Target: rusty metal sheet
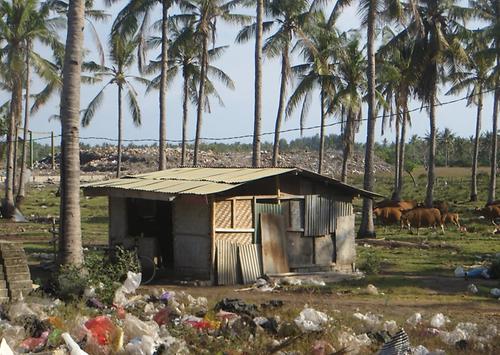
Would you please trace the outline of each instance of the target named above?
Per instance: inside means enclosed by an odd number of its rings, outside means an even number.
[[[237,277],[238,273],[237,254],[237,245],[226,241],[220,240],[216,242],[217,274],[218,285],[232,285],[237,284],[238,280]]]
[[[254,282],[263,275],[262,268],[262,260],[261,245],[255,244],[247,244],[243,245],[239,245],[238,250],[239,262],[241,266],[242,278],[244,284],[249,284]]]
[[[324,235],[329,234],[330,230],[329,226],[330,224],[330,200],[328,197],[317,195],[307,195],[305,198],[305,217],[304,236],[309,237],[323,236]]]
[[[260,215],[260,224],[262,243],[262,250],[263,270],[265,274],[276,274],[289,272],[288,260],[286,248],[285,222],[283,215],[269,214],[264,213]]]

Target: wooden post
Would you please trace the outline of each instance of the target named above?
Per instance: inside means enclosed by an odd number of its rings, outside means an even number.
[[[33,169],[34,151],[33,142],[33,135],[31,130],[29,131],[30,147],[30,169]]]
[[[210,197],[209,201],[210,217],[210,226],[211,248],[211,265],[210,280],[212,285],[215,285],[216,279],[216,267],[215,263],[216,259],[216,242],[215,237],[216,239],[215,230],[215,210],[216,206],[214,198]]]
[[[54,133],[55,132],[51,131],[51,156],[52,170],[55,170],[55,152],[54,137]]]
[[[12,183],[13,191],[16,191],[16,180],[17,162],[17,158],[18,138],[18,132],[19,128],[18,124],[16,124],[14,142],[14,153],[13,172],[13,178],[14,176]]]

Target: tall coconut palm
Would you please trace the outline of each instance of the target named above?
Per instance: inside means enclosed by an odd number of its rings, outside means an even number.
[[[243,5],[246,0],[183,0],[178,4],[183,14],[173,16],[173,20],[185,23],[193,22],[195,29],[195,34],[199,39],[199,43],[201,43],[201,50],[200,61],[201,65],[200,78],[198,93],[197,118],[193,160],[193,165],[197,165],[202,125],[203,113],[205,105],[207,70],[209,62],[209,44],[215,45],[215,41],[217,33],[217,23],[221,20],[230,24],[238,24],[242,25],[248,23],[252,17],[240,14],[236,14],[232,11],[239,5]]]
[[[159,170],[166,170],[166,154],[165,156],[166,142],[167,110],[166,101],[168,74],[168,27],[169,11],[172,5],[176,3],[176,0],[130,0],[116,17],[112,27],[112,32],[116,34],[129,36],[137,33],[139,41],[137,48],[138,52],[138,62],[140,70],[145,62],[146,39],[148,38],[148,31],[149,19],[152,11],[159,3],[161,6],[161,18],[160,22],[161,34],[161,76],[159,92],[159,109],[160,113],[159,122]],[[111,2],[115,2],[118,0],[107,0]]]
[[[61,174],[61,203],[59,253],[59,260],[61,264],[81,265],[83,261],[83,255],[81,234],[80,193],[80,168],[79,125],[80,103],[80,77],[82,56],[85,4],[84,0],[74,0],[69,3],[68,14],[68,22],[63,72],[63,85],[60,108],[60,114],[62,125],[62,134],[61,149],[62,153]]]
[[[498,29],[500,25],[500,1],[494,0],[470,0],[469,3],[475,14],[478,18],[486,23],[485,27],[481,29],[483,40],[489,48],[483,52],[492,56],[496,62],[494,73],[494,91],[493,108],[491,144],[490,165],[490,179],[487,199],[489,204],[495,200],[496,192],[497,159],[498,137],[498,108],[500,97],[500,75],[499,71],[500,65],[500,33]]]
[[[188,111],[188,105],[190,101],[194,104],[198,104],[197,89],[200,80],[201,68],[199,50],[199,46],[193,45],[196,41],[194,26],[188,25],[180,29],[177,24],[173,23],[169,30],[171,34],[169,49],[169,67],[168,76],[170,84],[178,73],[182,74],[183,84],[183,108],[182,131],[181,156],[181,165],[184,166],[187,162],[187,151],[186,147],[187,137]],[[217,99],[220,105],[224,105],[223,100],[215,88],[214,81],[217,80],[227,88],[234,90],[234,84],[230,77],[220,69],[210,64],[208,64],[207,72],[205,106],[205,111],[210,112],[210,103],[209,98],[212,96]],[[215,60],[222,55],[227,48],[227,46],[211,48],[208,54],[210,60]],[[161,67],[161,57],[156,61],[152,61],[148,67],[147,72],[158,72]],[[148,91],[152,89],[159,89],[159,84],[161,80],[161,74],[152,80],[148,87]],[[153,37],[150,41],[151,45],[157,45],[161,39]]]
[[[482,116],[484,93],[494,86],[494,81],[491,72],[494,62],[494,58],[483,53],[487,50],[487,42],[482,37],[482,33],[478,32],[472,39],[467,48],[467,52],[469,56],[469,60],[466,66],[450,75],[452,86],[446,95],[455,95],[467,89],[467,104],[468,106],[473,104],[477,106],[475,134],[474,139],[474,147],[472,159],[471,186],[470,197],[470,201],[477,201],[478,192],[477,187],[477,177],[478,165],[479,147],[481,134]]]
[[[132,84],[131,79],[147,85],[149,84],[149,80],[133,75],[127,74],[134,62],[135,58],[135,53],[139,40],[137,36],[130,37],[117,35],[112,35],[110,41],[110,59],[113,64],[112,68],[103,66],[101,72],[96,73],[96,77],[109,78],[109,80],[93,99],[92,99],[83,113],[82,124],[85,127],[89,125],[97,110],[103,101],[104,91],[107,87],[114,84],[117,88],[118,126],[118,136],[117,165],[116,176],[120,177],[121,170],[123,125],[123,111],[122,107],[123,91],[126,90],[126,96],[133,123],[137,126],[141,126],[141,113],[137,98],[137,93]]]
[[[419,21],[423,24],[416,36],[413,57],[413,61],[418,77],[415,89],[418,98],[428,106],[430,129],[428,159],[428,174],[426,198],[425,202],[428,207],[433,206],[433,195],[435,175],[436,133],[436,103],[439,85],[446,78],[446,70],[452,64],[458,65],[467,61],[467,56],[461,45],[458,34],[463,28],[459,21],[465,19],[468,15],[466,10],[458,6],[452,1],[423,0],[418,2]],[[417,28],[416,24],[412,22],[409,27]],[[408,33],[411,37],[416,35]]]
[[[36,0],[0,1],[0,39],[3,45],[1,52],[3,61],[2,68],[5,78],[5,85],[11,93],[9,129],[7,151],[7,167],[5,195],[2,205],[2,216],[9,219],[15,211],[14,190],[14,178],[15,174],[14,167],[14,144],[17,128],[21,121],[22,109],[22,93],[26,70],[26,44],[36,39],[49,46],[54,46],[57,36],[50,32],[50,22],[48,18],[49,12],[38,4]],[[29,50],[29,56],[37,67],[40,74],[48,74],[43,70],[45,62],[41,57]]]
[[[339,81],[337,88],[337,92],[332,103],[334,109],[340,107],[341,117],[342,121],[345,122],[343,135],[343,154],[341,176],[341,181],[347,182],[347,165],[351,155],[354,142],[355,133],[358,129],[362,114],[362,102],[364,94],[366,90],[366,61],[360,46],[359,35],[352,38],[345,38],[346,44],[337,56],[338,62],[338,66],[337,73]]]
[[[320,105],[320,140],[318,164],[318,172],[320,175],[323,171],[325,140],[325,129],[327,116],[333,111],[331,103],[336,93],[336,80],[334,59],[340,42],[338,34],[334,24],[330,23],[321,12],[315,14],[315,18],[307,28],[303,38],[299,39],[295,48],[300,48],[301,53],[305,60],[305,63],[294,66],[291,69],[292,73],[298,78],[298,82],[294,91],[290,97],[286,109],[286,115],[290,116],[297,107],[301,104],[300,124],[301,128],[303,127],[308,113],[314,91],[319,89]]]
[[[262,119],[262,60],[263,28],[264,0],[257,0],[256,9],[256,25],[255,52],[254,67],[255,65],[254,100],[254,123],[253,146],[252,167],[259,167],[261,164],[261,141]]]

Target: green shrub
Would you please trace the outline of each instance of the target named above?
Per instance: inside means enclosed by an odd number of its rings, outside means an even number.
[[[378,274],[380,271],[381,259],[379,255],[374,252],[368,252],[363,263],[360,268],[363,271],[367,274]]]
[[[90,253],[85,256],[84,265],[80,267],[70,266],[65,266],[61,268],[57,274],[54,287],[56,295],[65,300],[74,300],[81,297],[87,287],[95,289],[96,296],[102,303],[111,304],[116,290],[126,278],[128,271],[138,272],[140,269],[136,252],[125,250],[117,246],[113,251],[111,255],[106,255],[95,253]]]

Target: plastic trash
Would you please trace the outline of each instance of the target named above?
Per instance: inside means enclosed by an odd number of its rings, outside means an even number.
[[[476,285],[474,284],[469,284],[467,288],[468,292],[473,294],[477,294],[478,293],[478,289]]]
[[[345,331],[343,331],[338,334],[338,340],[341,347],[344,348],[349,349],[349,354],[356,354],[360,352],[360,348],[370,346],[371,342],[370,338],[365,334],[358,335],[349,333]]]
[[[244,314],[249,316],[253,318],[253,317],[257,316],[257,306],[254,304],[248,304],[243,301],[239,299],[232,299],[224,298],[215,305],[215,311],[223,310],[228,312],[232,312],[238,314]]]
[[[8,314],[10,318],[11,319],[15,319],[22,316],[31,315],[36,315],[36,314],[25,302],[21,300],[21,301],[15,303],[10,306]]]
[[[140,337],[144,335],[150,336],[154,339],[158,339],[159,329],[158,324],[154,321],[145,322],[134,316],[130,314],[126,314],[125,318],[123,322],[123,328],[125,335],[128,339],[132,339],[136,337]]]
[[[388,320],[383,323],[383,329],[388,332],[392,334],[396,333],[399,329],[398,325],[397,325],[396,321],[392,320]]]
[[[173,296],[173,294],[167,291],[166,291],[162,293],[159,298],[160,300],[160,301],[164,302],[168,302]]]
[[[449,345],[454,345],[458,342],[462,340],[467,340],[467,335],[463,331],[459,329],[456,329],[451,332],[440,332],[440,334],[439,335],[442,341]]]
[[[480,278],[484,277],[483,274],[484,273],[486,272],[487,275],[487,269],[482,267],[480,268],[475,268],[469,269],[466,273],[465,271],[465,276],[468,278]]]
[[[430,322],[431,326],[435,328],[439,328],[443,327],[446,323],[450,321],[450,320],[441,313],[436,313],[432,318]]]
[[[321,331],[324,325],[328,324],[329,318],[325,313],[317,311],[311,308],[306,308],[301,311],[299,315],[294,321],[297,326],[304,332],[312,332]]]
[[[147,355],[155,353],[155,342],[153,338],[147,335],[142,335],[144,336],[133,338],[125,347],[125,352],[130,355]]]
[[[123,284],[115,291],[115,295],[113,300],[113,304],[120,306],[124,306],[128,304],[128,301],[126,297],[127,294],[134,293],[140,285],[142,276],[141,273],[134,273],[130,271],[127,274],[127,278]]]
[[[14,355],[14,353],[6,341],[5,338],[2,338],[2,340],[0,344],[0,354],[5,355]]]
[[[406,320],[406,324],[407,323],[415,327],[416,326],[422,322],[422,316],[419,312],[415,313],[410,317]]]
[[[23,351],[28,352],[38,352],[42,350],[45,346],[47,342],[49,332],[47,331],[41,334],[41,336],[36,338],[32,337],[28,338],[21,342],[19,346]]]
[[[335,349],[331,344],[324,340],[316,340],[312,346],[311,351],[311,355],[322,355],[331,354],[335,353]]]
[[[160,326],[166,324],[170,321],[171,310],[168,308],[166,307],[161,309],[153,316],[153,320]]]
[[[381,323],[380,317],[374,314],[370,313],[365,314],[359,313],[355,313],[354,312],[353,317],[360,320],[364,322],[366,330],[367,331],[374,331]]]
[[[78,345],[71,337],[69,333],[63,333],[61,336],[64,340],[70,352],[70,355],[88,355],[86,352],[81,349]]]
[[[455,269],[454,273],[456,277],[465,277],[465,272],[463,268],[463,267],[460,266]]]
[[[495,297],[500,297],[500,289],[498,288],[494,288],[490,290],[490,294]]]
[[[410,351],[410,345],[409,338],[405,331],[402,329],[397,333],[387,342],[383,345],[378,355],[408,354]]]
[[[109,344],[116,327],[113,323],[108,317],[104,316],[99,316],[89,320],[85,323],[85,327],[88,329],[99,345],[105,345]]]
[[[370,284],[368,284],[366,288],[366,293],[370,295],[377,295],[379,294],[378,290],[374,285]]]
[[[417,347],[413,348],[411,354],[414,355],[426,355],[430,354],[429,350],[424,346],[422,345],[418,345]]]

